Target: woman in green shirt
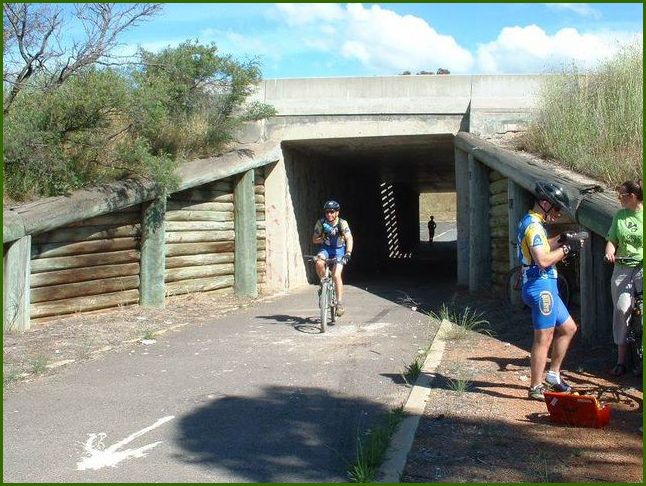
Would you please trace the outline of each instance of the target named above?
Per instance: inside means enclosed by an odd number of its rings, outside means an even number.
[[[618,347],[617,364],[610,373],[614,376],[622,376],[626,371],[625,361],[627,348],[626,337],[632,302],[632,293],[634,286],[642,290],[643,276],[642,262],[643,258],[643,194],[641,183],[627,181],[617,188],[622,208],[615,215],[608,233],[605,251],[605,260],[615,264],[611,282],[611,291],[614,304],[613,321],[613,338]],[[635,370],[636,374],[642,370]]]

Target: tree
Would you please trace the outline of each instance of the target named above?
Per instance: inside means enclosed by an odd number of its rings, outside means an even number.
[[[62,30],[66,20],[63,9],[53,4],[5,3],[3,7],[3,36],[4,40],[3,63],[4,98],[3,112],[7,114],[20,91],[30,84],[46,91],[59,86],[69,78],[98,63],[112,63],[111,52],[117,45],[119,34],[160,12],[161,4],[120,4],[100,3],[74,4],[74,16],[83,25],[84,37],[67,45],[62,38]]]
[[[177,47],[169,47],[158,53],[139,51],[140,61],[131,65],[129,70],[103,66],[85,68],[69,78],[56,89],[43,90],[27,85],[19,91],[3,123],[4,145],[5,191],[10,198],[18,200],[63,194],[68,191],[136,174],[154,180],[162,187],[172,190],[176,181],[174,170],[180,161],[197,156],[212,156],[225,151],[228,143],[234,141],[238,129],[244,121],[271,116],[275,111],[268,105],[245,102],[262,77],[257,61],[238,62],[229,56],[219,56],[215,44],[206,46],[193,42],[185,42]]]

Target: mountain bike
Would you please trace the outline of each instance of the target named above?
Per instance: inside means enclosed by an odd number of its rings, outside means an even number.
[[[522,266],[518,265],[508,272],[505,278],[505,294],[508,301],[511,304],[515,307],[524,307],[525,305],[522,299]],[[567,278],[559,271],[557,274],[557,285],[560,297],[567,308],[569,306],[571,294],[570,285]]]
[[[336,286],[332,274],[331,269],[337,262],[336,258],[325,259],[325,273],[321,281],[318,291],[318,296],[320,312],[320,323],[321,333],[325,333],[327,328],[328,323],[332,323],[336,322],[337,314],[337,307],[338,303],[337,299]],[[306,260],[314,263],[319,259],[318,256],[306,255]]]
[[[641,375],[643,368],[643,281],[638,290],[635,282],[632,291],[632,301],[630,315],[628,323],[628,329],[626,338],[634,370],[637,374]],[[623,263],[624,262],[632,262],[633,260],[629,258],[616,257],[615,262]],[[636,267],[635,272],[641,267],[640,263],[640,267]]]

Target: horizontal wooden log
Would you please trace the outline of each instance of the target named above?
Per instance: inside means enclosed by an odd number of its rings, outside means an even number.
[[[192,189],[192,190],[185,192],[174,194],[170,200],[194,203],[218,202],[221,203],[233,203],[233,193],[226,191],[210,191],[203,189]]]
[[[61,315],[74,313],[115,307],[128,304],[137,303],[139,299],[139,291],[136,289],[112,293],[66,299],[50,302],[42,302],[31,305],[31,318],[37,318],[56,315]]]
[[[548,166],[543,167],[524,155],[501,148],[472,134],[460,131],[455,137],[454,142],[457,148],[471,154],[491,168],[499,172],[533,194],[537,180],[545,180],[554,182],[564,187],[571,200],[578,196],[582,187],[588,187],[589,183],[583,183],[561,173],[557,174]],[[615,195],[607,192],[599,192],[586,195],[578,207],[575,217],[577,222],[599,235],[605,237],[612,221],[614,215],[620,207]]]
[[[507,187],[508,183],[506,178],[504,178],[490,183],[489,191],[491,195],[492,194],[507,193]]]
[[[166,232],[165,238],[167,244],[180,243],[215,242],[228,241],[234,241],[234,231],[175,231],[173,232]]]
[[[77,268],[65,270],[51,271],[44,272],[31,275],[31,287],[33,288],[50,285],[54,285],[115,277],[138,275],[140,270],[139,263],[127,263],[129,264],[103,265],[95,267]]]
[[[169,282],[166,286],[166,295],[177,295],[198,292],[210,291],[229,287],[233,287],[234,281],[234,276],[224,276],[222,277],[218,277],[200,278],[175,282]]]
[[[141,223],[141,212],[115,212],[71,223],[64,227],[71,228],[89,226],[106,226],[110,227],[130,224],[131,225],[135,225]]]
[[[264,250],[259,250],[257,253],[257,260],[260,261],[265,261],[266,259],[266,251]]]
[[[205,221],[168,221],[166,224],[166,232],[201,231],[222,231],[233,230],[234,226],[233,222]]]
[[[137,249],[139,245],[139,240],[135,238],[130,237],[128,238],[117,238],[76,242],[62,242],[46,244],[32,244],[32,259],[85,254],[124,250]]]
[[[506,191],[490,195],[489,200],[490,205],[493,206],[497,205],[502,204],[508,207],[509,204],[508,199],[508,195],[507,191]]]
[[[494,170],[491,170],[489,174],[489,180],[492,182],[500,180],[506,177],[503,176],[503,175],[498,172]]]
[[[497,205],[490,207],[490,215],[494,217],[499,216],[497,217],[506,218],[508,222],[508,206],[505,204],[500,204],[502,205]]]
[[[225,253],[217,253],[203,254],[168,257],[166,259],[166,267],[167,269],[193,266],[219,264],[228,263],[234,263],[234,256],[233,252],[227,252]]]
[[[264,238],[260,239],[258,239],[256,244],[257,246],[257,250],[265,250],[266,248],[266,239]]]
[[[256,224],[257,229],[261,230],[265,230],[266,228],[266,222],[262,220],[258,220],[257,219]],[[264,236],[264,233],[263,234]]]
[[[234,267],[233,263],[229,263],[225,264],[219,264],[195,266],[174,268],[166,269],[165,274],[165,282],[174,282],[184,280],[209,277],[230,275],[233,276],[234,272]]]
[[[254,188],[254,193],[257,194],[265,194],[265,186],[263,185],[256,185]]]
[[[4,210],[3,227],[3,242],[13,241],[25,235],[36,235],[78,221],[109,213],[117,212],[121,209],[155,199],[161,194],[160,188],[153,180],[127,179],[85,190],[76,191],[70,195],[44,199],[9,210]],[[225,178],[278,161],[281,157],[281,147],[273,142],[263,144],[251,144],[241,145],[235,150],[219,156],[184,163],[177,169],[177,175],[180,181],[178,190],[183,190]]]
[[[193,222],[204,221],[227,222],[232,222],[234,218],[233,211],[197,211],[175,210],[166,212],[166,222]]]
[[[58,257],[38,259],[31,262],[32,274],[35,273],[73,268],[97,266],[124,263],[138,262],[140,254],[139,250],[125,250],[112,252],[62,257]]]
[[[124,226],[111,227],[99,226],[93,226],[74,228],[64,228],[45,233],[38,234],[32,238],[32,242],[36,244],[42,244],[60,242],[75,242],[89,240],[129,237],[138,237],[140,234],[140,225],[126,225]]]
[[[226,178],[228,179],[215,181],[204,185],[203,187],[209,190],[222,191],[233,191],[233,182],[230,178]]]
[[[192,203],[188,201],[168,200],[167,203],[167,213],[173,211],[179,210],[198,211],[228,211],[233,212],[234,206],[232,202],[198,202]]]
[[[31,303],[46,302],[84,296],[111,293],[139,288],[139,275],[133,275],[135,276],[109,278],[73,283],[47,286],[31,289]]]
[[[234,249],[234,243],[232,238],[231,241],[194,243],[186,243],[166,244],[166,258],[177,256],[203,254],[223,252],[232,252]]]

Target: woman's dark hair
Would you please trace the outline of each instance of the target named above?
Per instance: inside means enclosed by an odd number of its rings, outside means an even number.
[[[643,191],[641,185],[637,182],[627,181],[622,184],[618,187],[619,192],[631,193],[636,195],[636,196],[639,201],[643,201]]]

